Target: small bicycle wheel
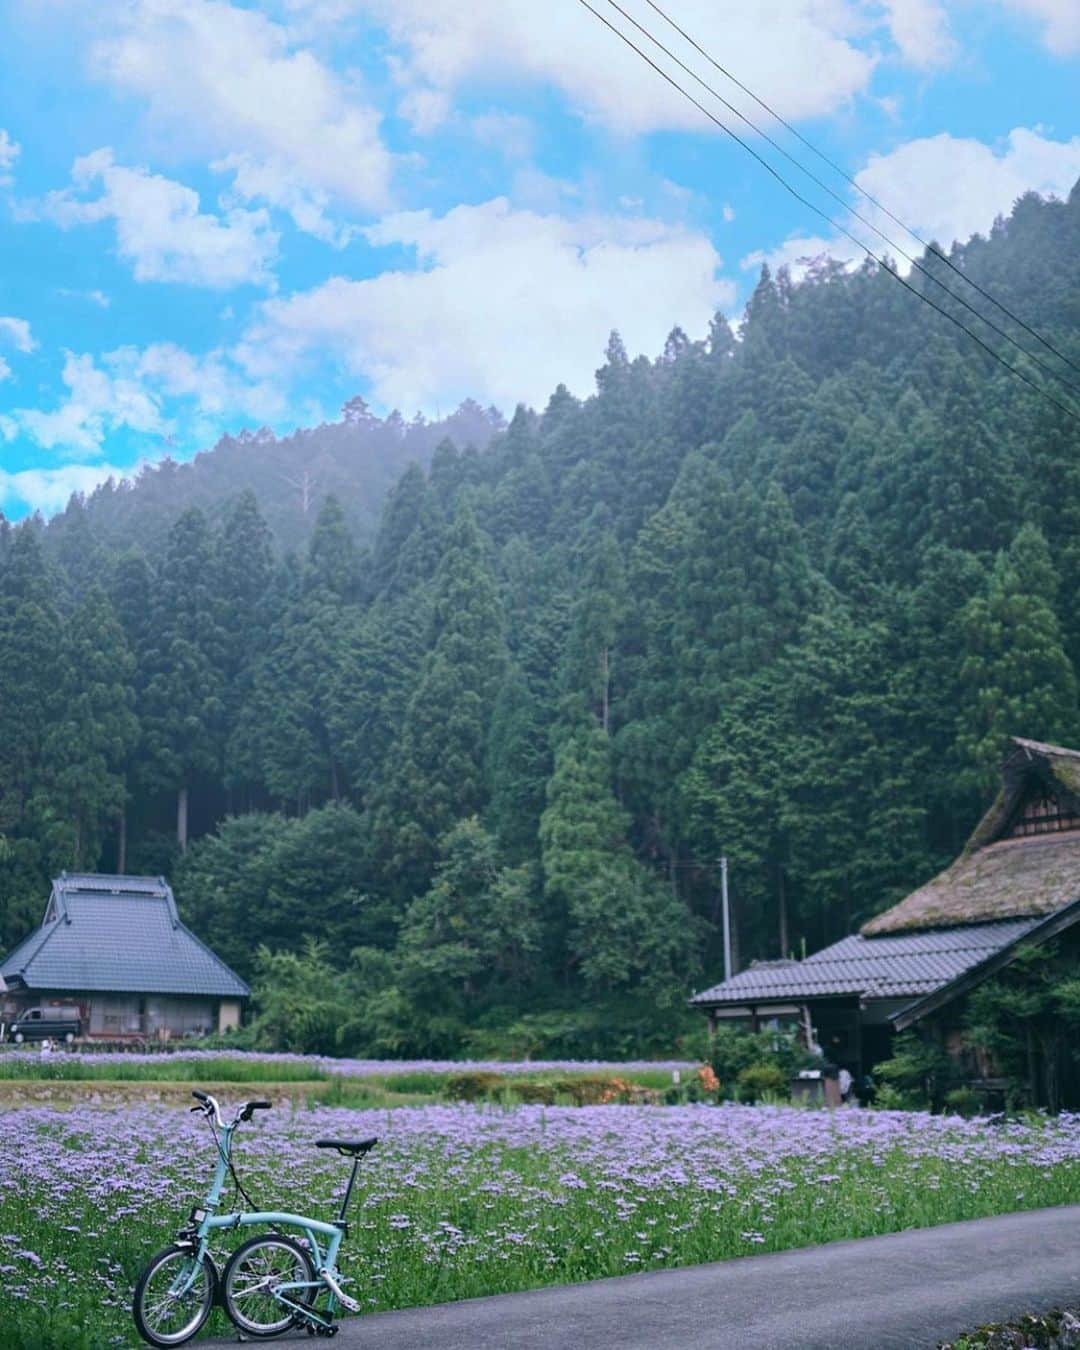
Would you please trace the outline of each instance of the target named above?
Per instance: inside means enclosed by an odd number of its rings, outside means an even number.
[[[213,1306],[217,1277],[213,1263],[206,1257],[200,1258],[190,1247],[174,1245],[164,1249],[154,1256],[139,1278],[133,1298],[133,1316],[139,1335],[154,1347],[171,1347],[183,1344],[201,1329]]]
[[[315,1282],[316,1273],[308,1252],[293,1239],[279,1234],[269,1233],[252,1238],[237,1249],[230,1258],[223,1276],[223,1300],[227,1314],[241,1332],[254,1337],[272,1337],[287,1331],[300,1316],[274,1296],[274,1290],[285,1284]],[[313,1303],[317,1289],[290,1290],[285,1296],[293,1302],[307,1305]]]

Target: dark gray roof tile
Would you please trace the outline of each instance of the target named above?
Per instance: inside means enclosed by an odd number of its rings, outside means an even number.
[[[694,996],[692,1003],[704,1005],[737,1004],[848,995],[884,998],[916,996],[936,990],[1037,926],[1042,920],[1031,917],[880,937],[849,936],[802,961],[757,962],[732,978]]]
[[[30,989],[202,995],[218,997],[244,997],[250,992],[246,984],[179,921],[171,889],[161,879],[95,876],[63,876],[54,885],[45,923],[12,951],[0,965],[0,974],[9,982],[16,977]]]

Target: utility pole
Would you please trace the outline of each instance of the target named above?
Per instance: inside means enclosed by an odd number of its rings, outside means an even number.
[[[724,961],[724,978],[726,982],[732,975],[732,958],[729,901],[728,890],[728,870],[726,856],[722,856],[719,860],[721,879],[721,893]]]

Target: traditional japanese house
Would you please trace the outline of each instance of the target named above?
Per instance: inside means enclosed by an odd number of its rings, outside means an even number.
[[[1080,883],[1080,752],[1014,737],[997,798],[953,864],[896,905],[864,924],[860,931],[802,960],[756,962],[727,980],[693,997],[691,1004],[706,1013],[713,1028],[723,1019],[737,1019],[755,1028],[785,1024],[801,1028],[804,1038],[820,1045],[828,1058],[860,1077],[889,1054],[892,1033],[914,1026],[932,1027],[953,1053],[961,1053],[960,1023],[966,994],[1014,960],[1021,945],[1040,944],[1064,934],[1076,947],[1080,965]]]
[[[41,926],[24,939],[0,964],[0,1011],[8,1023],[26,1009],[60,1005],[79,1008],[85,1034],[97,1039],[163,1038],[223,1031],[239,1026],[241,1006],[250,994],[249,987],[180,921],[171,887],[161,878],[64,874],[54,882]]]

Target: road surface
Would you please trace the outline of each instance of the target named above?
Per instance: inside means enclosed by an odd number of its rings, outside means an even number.
[[[1080,1305],[1080,1209],[1079,1205],[1010,1215],[730,1261],[346,1319],[333,1343],[335,1350],[661,1350],[922,1350],[975,1326],[1065,1304]],[[272,1341],[275,1346],[321,1345],[301,1331]],[[202,1347],[236,1345],[236,1338],[198,1343]]]

